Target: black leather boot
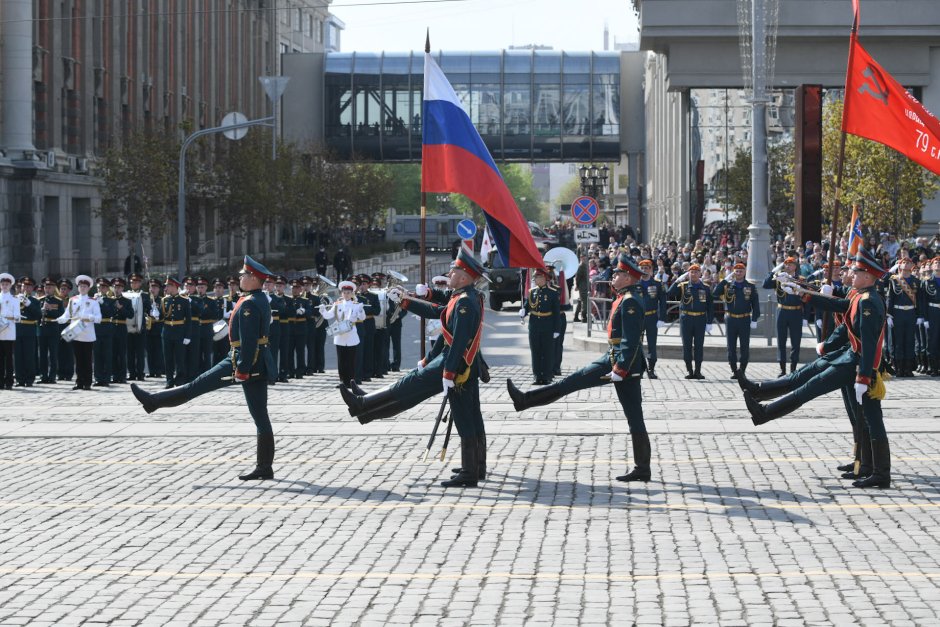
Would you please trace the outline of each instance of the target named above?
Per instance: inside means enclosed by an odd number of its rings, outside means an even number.
[[[392,388],[388,388],[364,395],[357,395],[345,386],[341,386],[340,392],[351,416],[358,416],[375,411],[390,404],[394,403],[395,397]]]
[[[652,380],[659,379],[655,372],[655,367],[657,360],[655,359],[649,359],[648,362],[648,378]]]
[[[478,468],[478,479],[482,481],[486,479],[487,473],[486,450],[487,447],[485,434],[476,437]],[[451,478],[453,481],[462,471],[462,467],[455,467],[451,469],[454,474]]]
[[[131,384],[130,388],[134,396],[142,405],[146,413],[152,413],[158,409],[163,408],[179,406],[190,400],[188,388],[182,387],[173,388],[159,392],[153,393],[149,393],[141,389],[135,384]]]
[[[857,480],[851,484],[855,487],[864,488],[874,487],[881,488],[886,488],[890,487],[890,451],[889,444],[887,439],[870,439],[871,447],[872,471],[870,475]]]
[[[701,373],[701,367],[702,361],[696,361],[695,364],[694,377],[692,378],[699,380],[706,379]]]
[[[837,465],[837,470],[843,472],[854,471],[856,462],[854,459],[852,462],[838,466]],[[858,442],[856,442],[853,448],[853,455],[856,459],[858,458],[859,446]]]
[[[781,361],[780,363],[779,361],[780,371],[778,377],[782,377],[786,376],[786,363],[785,361]]]
[[[764,406],[759,403],[753,398],[749,392],[744,392],[744,398],[747,408],[751,415],[753,424],[757,426],[761,425],[788,414],[802,405],[799,400],[790,393]]]
[[[455,476],[448,480],[441,482],[441,486],[446,488],[453,487],[476,487],[478,483],[478,475],[477,477],[479,463],[477,456],[478,446],[476,438],[461,438],[461,470]]]
[[[268,480],[273,478],[274,438],[274,434],[257,434],[257,454],[256,467],[252,472],[245,475],[241,475],[237,478],[244,481],[251,480]]]
[[[872,461],[869,432],[867,425],[862,416],[861,420],[856,422],[856,458],[852,468],[840,476],[844,479],[860,479],[869,476],[872,471]]]
[[[367,392],[360,387],[354,380],[350,380],[347,387],[357,396],[366,396]]]
[[[729,365],[731,370],[731,379],[738,379],[739,375],[738,369],[735,363],[729,361]]]
[[[514,407],[517,411],[522,411],[529,408],[549,404],[565,395],[559,389],[559,384],[555,383],[546,385],[527,392],[523,392],[516,387],[510,379],[507,379],[507,388],[510,396],[513,401]]]
[[[739,387],[744,391],[749,392],[754,400],[761,401],[771,399],[790,391],[790,381],[785,377],[756,383],[748,379],[742,371],[738,378]]]
[[[685,365],[687,370],[687,374],[684,379],[694,379],[695,377],[691,360],[686,360]]]
[[[796,361],[792,361],[790,365],[790,373],[791,373],[795,372],[798,366],[798,362]]]
[[[634,458],[634,468],[627,474],[616,477],[616,481],[629,482],[637,481],[648,482],[651,477],[651,446],[648,433],[631,434]]]

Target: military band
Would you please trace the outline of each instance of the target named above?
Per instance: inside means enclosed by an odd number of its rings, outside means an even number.
[[[56,282],[47,276],[42,281],[44,294],[39,298],[42,315],[40,322],[38,343],[39,349],[39,384],[53,384],[57,381],[59,360],[60,326],[57,321],[64,311],[64,302],[57,294]]]

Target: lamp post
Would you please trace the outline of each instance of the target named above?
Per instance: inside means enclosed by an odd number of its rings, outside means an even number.
[[[580,180],[580,190],[582,195],[588,196],[594,199],[598,202],[599,208],[603,211],[605,205],[604,198],[607,192],[607,185],[609,174],[609,168],[606,164],[600,167],[593,164],[589,165],[583,165],[579,167]],[[614,221],[616,226],[617,217],[615,209]]]

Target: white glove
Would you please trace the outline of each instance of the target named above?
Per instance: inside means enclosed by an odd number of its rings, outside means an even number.
[[[756,321],[752,321],[750,324],[750,328],[753,329],[757,329],[758,327],[758,322]]]
[[[304,315],[305,311],[306,310],[302,307],[296,310],[297,315]]]
[[[425,364],[423,359],[422,359],[417,362],[417,366],[416,367],[419,372],[425,368]]]
[[[613,382],[619,382],[624,380],[622,376],[619,375],[616,371],[612,371],[610,375],[610,380]]]
[[[223,314],[223,318],[227,320],[230,319],[231,315],[231,310],[226,310]]]
[[[660,320],[659,319],[656,323],[656,327],[657,329],[662,328],[666,326],[666,324],[664,321]]]
[[[427,285],[422,283],[418,283],[415,288],[415,292],[418,297],[424,297],[429,293],[429,289]]]
[[[855,383],[854,387],[856,399],[858,404],[861,405],[863,400],[863,396],[868,390],[868,385],[860,383]]]
[[[445,378],[442,378],[443,389],[443,393],[446,395],[450,389],[452,389],[456,386],[453,380]]]
[[[159,320],[160,318],[160,314],[159,310],[153,310],[151,313],[151,317],[155,320]]]
[[[388,290],[387,294],[389,301],[397,304],[401,302],[403,295],[403,290],[397,286]]]
[[[560,335],[560,333],[558,332],[554,332],[553,335],[553,339],[557,339]]]
[[[823,356],[824,344],[824,342],[818,342],[816,346],[816,351],[819,356]]]
[[[916,323],[919,327],[920,326],[924,325],[925,320],[923,319],[925,318],[918,318],[916,319]]]
[[[831,296],[833,293],[833,286],[830,284],[823,284],[820,288],[820,293],[825,296]]]
[[[519,316],[520,318],[524,318],[525,317],[527,312],[526,311],[524,307],[521,307],[519,310]]]
[[[776,276],[777,280],[782,283],[786,282],[790,282],[791,277],[788,273],[784,272],[779,272]]]
[[[780,285],[781,290],[788,294],[793,295],[797,293],[796,287],[797,289],[797,285],[788,281],[786,282],[781,282]]]
[[[186,337],[183,341],[183,345],[186,346],[187,346],[191,343],[191,339],[187,338]]]
[[[929,321],[925,320],[923,324],[925,330],[929,330]]]
[[[816,322],[816,326],[821,329],[823,328],[823,323],[822,319],[817,319]]]
[[[892,329],[894,325],[893,316],[889,315],[887,317],[887,326]]]
[[[705,332],[710,334],[714,326],[713,324],[706,324],[705,331]]]

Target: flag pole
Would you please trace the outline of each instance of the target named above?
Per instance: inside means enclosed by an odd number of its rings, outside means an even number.
[[[834,266],[837,230],[841,205],[841,199],[846,141],[847,135],[845,128],[846,111],[849,101],[844,92],[839,153],[838,157],[834,209],[830,232],[830,244],[828,258],[828,269],[826,273],[826,279],[828,284],[832,285]],[[856,2],[850,40],[850,48],[848,58],[845,85],[846,89],[849,84],[849,77],[852,70],[859,20],[858,7]],[[822,335],[824,339],[828,336],[830,317],[824,316],[823,321]],[[846,259],[847,264],[852,260]]]
[[[420,203],[420,283],[427,285],[426,248],[426,229],[427,207],[427,194],[424,190],[423,181],[421,186]],[[424,318],[420,318],[420,353],[423,360],[426,354],[426,322]],[[431,52],[429,37],[429,27],[426,34],[425,53],[428,54]],[[428,123],[423,114],[425,113],[422,106],[422,124]]]

